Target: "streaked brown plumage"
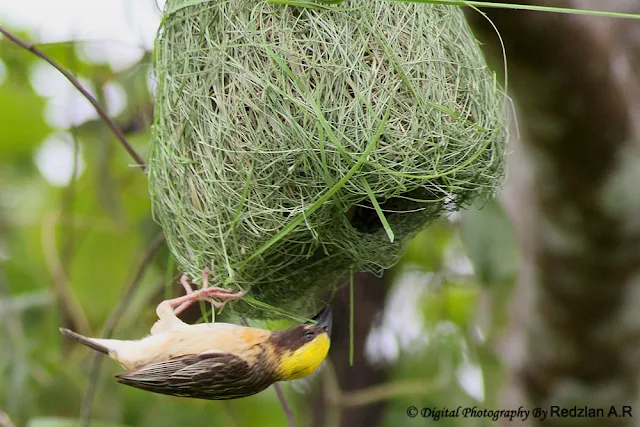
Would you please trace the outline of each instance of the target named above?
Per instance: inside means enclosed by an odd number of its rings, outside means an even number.
[[[158,320],[151,330],[151,335],[138,341],[126,341],[88,338],[66,329],[60,329],[64,334],[96,350],[108,355],[123,366],[127,371],[116,375],[116,380],[120,383],[153,392],[177,396],[216,400],[230,399],[247,396],[260,392],[275,382],[301,378],[312,373],[325,358],[329,347],[329,336],[331,324],[331,312],[327,307],[316,316],[317,324],[307,323],[282,331],[272,331],[223,323],[189,325],[181,321],[175,314],[174,307],[185,309],[185,304],[204,299],[225,297],[213,288],[204,288],[195,292],[185,287],[188,296],[163,302],[157,308]]]

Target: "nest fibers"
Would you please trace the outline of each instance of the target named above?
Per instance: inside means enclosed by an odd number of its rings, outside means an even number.
[[[315,291],[331,289],[348,270],[380,272],[396,262],[406,242],[440,213],[465,207],[475,198],[490,196],[502,181],[506,135],[504,116],[505,97],[486,63],[459,8],[366,0],[347,0],[337,6],[314,9],[272,4],[259,0],[169,0],[155,48],[155,69],[158,85],[149,179],[155,217],[163,227],[169,245],[181,268],[197,280],[204,267],[210,267],[214,284],[251,289],[249,302],[257,300],[285,310],[307,313]],[[248,305],[236,304],[235,309],[247,314]],[[252,311],[250,315],[261,317],[269,314]]]

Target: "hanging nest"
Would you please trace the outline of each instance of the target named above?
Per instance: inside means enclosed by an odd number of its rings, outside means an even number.
[[[181,269],[197,281],[203,268],[210,267],[213,284],[251,290],[249,302],[259,301],[297,314],[309,314],[318,291],[333,289],[348,270],[380,272],[396,263],[406,242],[438,215],[465,207],[475,199],[490,197],[503,179],[506,135],[505,96],[484,59],[459,7],[353,0],[318,9],[278,5],[259,0],[169,0],[156,43],[154,66],[158,84],[149,175],[154,214]],[[269,312],[255,310],[247,303],[236,303],[233,310],[255,317],[270,317]]]

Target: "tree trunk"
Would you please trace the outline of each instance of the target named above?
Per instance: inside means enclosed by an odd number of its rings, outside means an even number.
[[[349,366],[349,351],[350,345],[349,322],[350,304],[349,285],[342,287],[333,303],[333,319],[332,342],[329,356],[334,368],[341,391],[349,391],[358,390],[383,383],[387,380],[387,373],[384,368],[374,366],[368,363],[364,353],[366,340],[377,315],[383,311],[386,297],[389,286],[385,279],[376,277],[369,273],[356,273],[354,287],[355,310],[354,333],[354,361],[353,366]],[[346,408],[341,411],[339,425],[345,427],[375,427],[380,423],[386,403],[381,401],[365,406]],[[317,393],[312,402],[312,409],[314,417],[313,425],[318,427],[327,425],[327,404],[322,393]]]
[[[637,407],[640,372],[640,79],[638,21],[521,11],[487,10],[487,15],[496,25],[506,45],[510,91],[517,105],[519,130],[524,143],[514,141],[505,196],[507,207],[516,224],[523,258],[518,292],[514,300],[514,318],[504,343],[509,365],[510,381],[505,390],[504,406],[511,407],[524,404],[529,408],[603,408],[604,418],[564,418],[547,413],[544,423],[529,417],[529,424],[633,426],[640,415]],[[475,14],[469,14],[481,39],[486,42],[493,58],[498,56],[496,37],[484,19]],[[639,2],[600,2],[599,7],[633,6],[640,13]],[[545,4],[563,7],[590,7],[594,2],[576,3],[553,1]],[[634,417],[608,417],[612,405],[621,416],[624,405],[629,406]]]

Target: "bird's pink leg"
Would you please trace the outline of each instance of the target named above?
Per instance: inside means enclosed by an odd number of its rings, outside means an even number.
[[[173,299],[165,301],[160,304],[166,304],[173,308],[173,314],[178,315],[191,305],[201,300],[211,302],[214,308],[221,309],[228,300],[236,300],[240,299],[246,295],[248,291],[233,293],[231,290],[217,287],[208,287],[208,281],[209,269],[204,269],[202,275],[203,283],[201,289],[194,291],[189,283],[186,275],[181,276],[181,283],[185,289],[186,295]],[[215,301],[217,299],[223,301]]]
[[[180,282],[184,288],[185,290],[186,295],[189,295],[193,293],[193,290],[189,282],[188,277],[185,273],[181,277]]]

